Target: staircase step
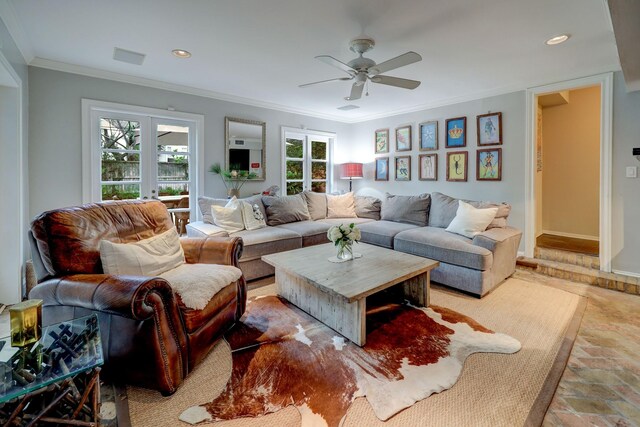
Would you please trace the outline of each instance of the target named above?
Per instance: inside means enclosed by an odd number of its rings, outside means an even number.
[[[552,277],[578,282],[635,295],[640,295],[640,278],[622,275],[614,273],[607,273],[599,270],[577,265],[544,259],[540,259],[523,257],[518,257],[517,262],[519,266],[533,269],[537,272]]]
[[[591,255],[583,254],[574,252],[548,248],[536,247],[534,254],[535,258],[580,266],[592,269],[599,270],[600,266],[599,257]]]

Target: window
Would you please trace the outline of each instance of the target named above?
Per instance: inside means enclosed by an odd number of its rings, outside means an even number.
[[[85,155],[83,163],[84,188],[83,195],[86,203],[110,200],[145,199],[157,199],[164,203],[174,218],[186,222],[187,218],[196,219],[195,199],[202,173],[202,168],[198,160],[199,137],[202,133],[203,120],[201,116],[105,103],[97,101],[83,100],[83,124]]]
[[[307,132],[296,129],[283,128],[284,155],[283,168],[283,194],[290,195],[299,193],[306,190],[322,193],[330,192],[332,163],[331,159],[332,145],[335,140],[335,134],[319,132]]]

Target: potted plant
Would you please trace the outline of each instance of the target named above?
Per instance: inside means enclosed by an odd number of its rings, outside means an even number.
[[[247,180],[256,178],[258,174],[246,171],[239,171],[235,169],[227,170],[228,169],[223,169],[219,163],[214,163],[209,170],[212,173],[220,176],[225,187],[226,188],[228,197],[239,197],[239,191]]]

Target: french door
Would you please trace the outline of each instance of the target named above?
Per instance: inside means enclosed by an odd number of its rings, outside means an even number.
[[[91,178],[91,201],[139,199],[156,199],[162,201],[168,209],[176,223],[186,224],[190,219],[195,220],[195,186],[197,173],[196,168],[197,125],[194,121],[117,111],[109,111],[95,108],[90,110]]]
[[[292,195],[306,190],[321,193],[325,193],[329,191],[331,180],[331,169],[332,163],[331,159],[333,136],[319,134],[285,130],[283,134],[284,144],[284,155],[283,194]]]

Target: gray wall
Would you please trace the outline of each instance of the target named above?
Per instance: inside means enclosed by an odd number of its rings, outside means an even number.
[[[178,111],[205,115],[204,140],[204,164],[206,169],[215,162],[224,163],[224,116],[230,116],[267,122],[267,181],[247,184],[243,187],[241,195],[247,195],[261,191],[271,185],[281,185],[281,126],[300,127],[338,133],[338,147],[348,134],[348,125],[343,123],[185,94],[39,68],[29,67],[29,76],[31,88],[30,105],[30,137],[31,143],[29,151],[30,177],[30,212],[32,216],[49,209],[80,204],[82,200],[81,161],[81,99],[85,98],[162,109],[166,109],[170,106]],[[226,193],[220,178],[207,172],[204,181],[204,195],[215,197],[225,197]]]
[[[640,92],[627,93],[622,73],[617,71],[614,76],[613,123],[613,156],[612,181],[613,189],[612,193],[613,205],[612,223],[613,231],[612,254],[612,268],[616,270],[640,274],[640,178],[633,179],[625,178],[625,167],[630,166],[640,167],[640,162],[632,156],[632,147],[640,147]]]
[[[380,119],[361,123],[354,125],[352,158],[344,160],[361,161],[365,163],[364,180],[354,181],[354,189],[361,193],[371,194],[380,197],[386,192],[406,195],[437,191],[456,197],[478,200],[504,201],[510,203],[513,207],[508,223],[524,230],[525,146],[525,92],[518,92],[509,94]],[[503,138],[502,153],[503,157],[502,174],[502,181],[476,181],[476,116],[490,112],[502,112]],[[458,149],[445,149],[445,119],[467,116],[467,147]],[[451,151],[468,151],[468,182],[446,182],[446,152]],[[419,151],[419,122],[438,120],[439,147],[437,151],[423,152]],[[418,155],[423,153],[438,153],[438,181],[418,181]],[[412,155],[411,182],[398,182],[394,180],[394,156],[408,154]],[[395,127],[411,125],[413,143],[411,152],[395,152]],[[374,131],[383,128],[390,128],[390,154],[374,155]],[[375,170],[374,157],[389,157],[390,171],[390,181],[374,182]]]
[[[28,113],[28,73],[26,64],[4,23],[0,20],[0,43],[2,55],[9,63],[9,71],[1,66],[2,82],[11,86],[0,86],[0,137],[3,154],[0,158],[0,193],[3,197],[3,204],[0,210],[0,237],[3,242],[0,252],[0,303],[15,303],[20,300],[22,285],[24,280],[23,269],[24,262],[28,257],[28,249],[25,228],[28,223],[28,188],[27,135]],[[21,81],[22,99],[21,112],[18,108],[19,102],[19,91],[11,73],[12,70]],[[19,112],[22,116],[22,121],[18,122]],[[20,202],[21,197],[24,204],[21,209]],[[22,155],[22,164],[19,163]],[[22,193],[20,186],[22,180]]]

